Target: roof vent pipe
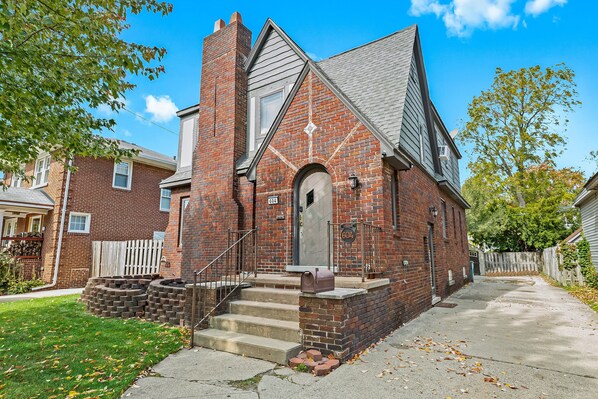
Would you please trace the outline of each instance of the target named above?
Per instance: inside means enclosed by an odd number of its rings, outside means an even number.
[[[215,21],[214,28],[214,32],[216,32],[220,30],[226,26],[225,21],[221,19],[217,19],[219,20]]]

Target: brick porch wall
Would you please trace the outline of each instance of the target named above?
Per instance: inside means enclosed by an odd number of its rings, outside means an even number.
[[[165,267],[161,268],[160,272],[165,278],[177,277],[181,277],[181,271],[182,249],[179,242],[179,228],[182,208],[182,199],[190,196],[190,186],[187,185],[171,189],[171,206],[167,228],[166,226],[163,255],[166,261]]]

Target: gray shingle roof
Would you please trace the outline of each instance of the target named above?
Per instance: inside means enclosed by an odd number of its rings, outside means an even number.
[[[33,189],[13,187],[9,187],[4,190],[0,189],[0,202],[9,202],[13,203],[34,205],[49,206],[54,206],[54,201],[41,189]]]
[[[173,175],[161,181],[160,184],[161,187],[169,187],[178,185],[187,184],[190,180],[192,176],[192,172],[191,168],[186,170],[179,170]]]
[[[165,163],[171,165],[176,165],[174,158],[158,152],[136,145],[137,144],[126,142],[128,141],[119,140],[119,144],[120,148],[125,149],[132,149],[139,150],[138,157],[160,162]]]
[[[398,147],[407,87],[413,54],[416,31],[416,26],[414,25],[386,37],[348,51],[319,62],[318,65],[328,77],[389,141]]]

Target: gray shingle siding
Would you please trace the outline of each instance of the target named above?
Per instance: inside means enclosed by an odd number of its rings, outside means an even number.
[[[255,61],[248,72],[248,97],[252,96],[261,88],[275,84],[282,81],[289,80],[295,81],[300,73],[304,63],[291,47],[287,44],[275,30],[271,30]]]
[[[424,158],[422,166],[431,173],[434,173],[434,169],[430,144],[425,117],[420,85],[416,65],[415,56],[412,56],[410,72],[406,95],[401,133],[400,146],[416,159],[420,163],[420,125],[423,126],[423,134]]]
[[[598,268],[598,191],[591,191],[589,200],[586,200],[580,207],[582,226],[585,237],[589,242],[591,251],[593,264]]]

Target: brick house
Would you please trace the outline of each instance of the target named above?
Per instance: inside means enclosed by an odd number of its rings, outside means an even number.
[[[304,346],[313,346],[340,353],[343,359],[427,309],[464,284],[468,265],[465,213],[468,204],[461,195],[458,162],[462,155],[430,99],[417,26],[412,26],[378,40],[315,63],[271,19],[266,22],[252,47],[251,33],[236,12],[228,25],[218,19],[214,33],[204,39],[199,104],[180,112],[181,128],[178,171],[160,185],[172,190],[171,213],[165,241],[163,274],[192,280],[194,271],[203,268],[227,249],[227,232],[257,229],[257,272],[264,277],[292,278],[294,273],[329,267],[336,273],[338,283],[366,273],[380,284],[365,282],[355,287],[370,287],[361,299],[345,298],[339,307],[333,298],[302,296],[293,303],[299,305],[298,321]],[[237,352],[242,338],[210,330],[202,332],[200,344]],[[278,287],[287,283],[266,284],[254,279],[253,286]],[[222,342],[234,338],[236,350]],[[253,316],[267,317],[263,306]],[[234,321],[238,327],[248,319]],[[378,310],[358,313],[372,307]]]
[[[152,239],[155,232],[164,232],[167,224],[170,201],[168,190],[161,190],[157,184],[175,170],[176,162],[172,158],[121,140],[120,147],[140,150],[137,156],[117,164],[112,160],[77,157],[72,161],[77,171],[72,173],[62,164],[52,159],[49,154],[41,154],[35,162],[24,166],[25,174],[33,177],[31,182],[22,181],[8,174],[4,176],[4,182],[8,188],[0,193],[0,231],[3,237],[2,246],[9,246],[21,241],[15,239],[27,233],[43,237],[28,258],[22,259],[28,274],[39,276],[52,288],[83,287],[90,276],[92,241],[142,239]]]

